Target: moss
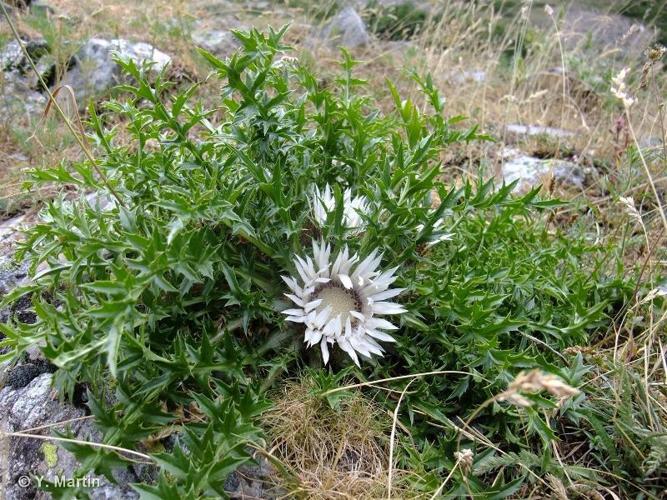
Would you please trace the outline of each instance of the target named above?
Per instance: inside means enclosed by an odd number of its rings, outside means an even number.
[[[57,446],[51,443],[46,442],[42,444],[42,449],[46,463],[49,468],[54,468],[57,464],[58,460],[57,451]]]

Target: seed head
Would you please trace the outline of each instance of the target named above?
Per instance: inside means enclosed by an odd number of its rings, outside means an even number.
[[[474,455],[471,449],[463,449],[454,453],[454,456],[457,461],[462,472],[466,475],[470,472],[471,468],[472,468]]]
[[[497,401],[506,401],[518,407],[529,407],[533,403],[527,398],[520,393],[530,393],[534,394],[542,391],[546,391],[550,394],[559,398],[559,405],[565,400],[580,393],[579,390],[566,384],[562,379],[552,374],[545,373],[537,369],[529,372],[521,372],[503,393],[499,394],[496,398]]]

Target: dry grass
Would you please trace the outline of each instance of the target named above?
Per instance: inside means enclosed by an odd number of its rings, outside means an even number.
[[[287,382],[273,399],[274,407],[264,416],[264,425],[272,441],[269,446],[272,454],[281,461],[292,474],[292,481],[286,485],[292,495],[307,498],[386,498],[389,455],[389,431],[392,420],[380,408],[357,392],[345,393],[332,408],[326,399],[314,392],[316,386],[312,380],[306,377],[298,381]],[[395,498],[401,498],[401,489],[394,479],[393,491]]]
[[[592,33],[593,44],[573,29],[583,29],[571,20],[569,25],[554,17],[550,24],[543,21],[545,14],[538,10],[529,16],[519,15],[508,21],[490,8],[467,2],[449,2],[444,17],[424,32],[418,42],[425,52],[426,66],[436,76],[448,99],[449,109],[455,113],[461,113],[498,132],[503,139],[508,138],[503,126],[513,123],[520,123],[564,128],[576,134],[569,143],[582,154],[605,154],[614,142],[611,136],[614,122],[619,116],[618,108],[611,105],[604,79],[606,74],[616,74],[622,68],[629,65],[639,72],[648,59],[636,47],[650,48],[634,38],[630,28],[628,39],[604,41],[599,33]],[[661,74],[653,89],[642,92],[642,106],[635,109],[633,119],[641,136],[650,135],[660,137],[663,129],[658,108],[663,94],[655,90],[665,89],[665,76]],[[507,54],[516,50],[522,51],[524,56],[510,61]],[[472,71],[485,72],[484,80],[475,81]]]

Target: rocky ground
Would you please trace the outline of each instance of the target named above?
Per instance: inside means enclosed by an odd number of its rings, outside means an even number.
[[[35,123],[48,101],[40,80],[54,90],[60,85],[69,85],[82,110],[89,100],[103,95],[124,79],[114,57],[132,60],[138,64],[149,64],[154,71],[176,71],[180,62],[169,46],[157,46],[136,34],[132,37],[91,37],[83,41],[65,62],[58,60],[51,39],[25,29],[21,41],[37,70],[37,77],[17,40],[0,40],[0,114],[19,122]],[[37,346],[23,359],[3,363],[0,368],[0,432],[16,432],[39,428],[32,432],[43,436],[54,430],[69,429],[75,438],[94,441],[100,438],[89,419],[85,405],[58,401],[52,387],[54,367],[43,360]],[[525,191],[548,179],[577,192],[585,191],[600,175],[590,164],[582,163],[576,154],[558,158],[538,157],[516,145],[522,138],[538,136],[559,142],[575,135],[574,131],[528,123],[515,123],[504,126],[503,133],[509,140],[494,147],[497,181],[518,181],[516,191]],[[72,454],[46,440],[22,437],[0,439],[0,496],[8,499],[41,498],[46,494],[37,491],[34,484],[23,488],[18,482],[22,476],[41,476],[51,481],[58,475],[75,476],[78,465]],[[343,5],[322,23],[313,19],[313,26],[300,27],[302,47],[313,47],[319,44],[355,48],[372,46],[381,51],[395,50],[408,51],[410,42],[383,40],[369,28],[360,13],[367,3],[362,0],[355,0]],[[250,25],[249,15],[234,16],[238,3],[217,1],[206,4],[207,17],[193,20],[189,43],[199,46],[220,57],[227,57],[238,46],[229,29]],[[579,9],[569,13],[571,31],[584,36],[590,26],[602,27],[600,20],[604,20],[604,36],[615,42],[622,40],[629,54],[634,54],[648,43],[653,35],[649,28],[634,24],[630,20]],[[11,258],[21,225],[30,223],[30,216],[21,212],[3,218],[0,226],[0,295],[4,295],[28,279],[28,271],[24,265],[13,263]],[[267,498],[266,478],[272,474],[271,466],[259,459],[259,464],[243,468],[228,480],[231,496],[247,498]],[[100,486],[91,490],[91,498],[133,498],[137,496],[129,487],[130,483],[145,479],[151,472],[149,467],[138,465],[118,474],[116,486],[100,476]],[[28,296],[0,311],[0,322],[35,322]],[[20,7],[14,2],[4,3],[17,16],[25,8],[44,13],[45,18],[53,20],[69,14],[61,10],[61,2],[24,2],[32,5]],[[485,71],[472,67],[466,72],[458,72],[452,78],[461,85],[469,79],[481,85],[487,77]],[[281,8],[267,2],[244,2],[245,12]],[[427,17],[433,7],[430,2],[414,2],[413,9],[422,9]],[[8,152],[0,152],[1,167],[12,161]],[[379,3],[386,6],[405,2],[398,0],[385,0]],[[632,25],[641,26],[628,36]],[[54,425],[69,420],[74,421],[66,425]],[[567,38],[566,43],[576,43],[575,39]]]

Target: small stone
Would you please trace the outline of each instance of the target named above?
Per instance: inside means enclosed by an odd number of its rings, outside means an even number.
[[[277,471],[266,458],[259,456],[255,456],[256,463],[249,463],[242,465],[236,470],[230,474],[225,482],[225,491],[229,494],[230,498],[250,498],[275,499],[284,497],[285,492],[276,487],[271,479],[276,477]]]
[[[0,256],[0,295],[6,294],[16,287],[24,283],[27,273],[27,262],[19,265],[12,261],[11,257],[7,256]]]
[[[450,76],[450,80],[455,83],[462,84],[468,82],[481,83],[485,82],[487,78],[487,72],[481,69],[474,69],[472,70],[467,70],[460,72],[452,73]]]
[[[116,200],[106,193],[92,192],[85,196],[85,200],[90,207],[97,211],[102,212],[111,210],[116,207]]]
[[[552,175],[556,182],[580,189],[584,188],[585,174],[582,168],[578,165],[569,161],[549,159],[541,159],[529,156],[513,149],[507,149],[502,152],[505,159],[501,169],[501,177],[506,184],[516,181],[518,182],[514,189],[515,192],[524,192],[535,187],[543,182],[547,176]]]
[[[16,68],[22,60],[23,56],[22,52],[18,43],[16,40],[11,40],[0,52],[0,69],[4,71],[8,71]]]
[[[353,48],[369,44],[370,38],[363,21],[355,9],[351,7],[346,7],[335,16],[325,27],[322,32],[322,37],[330,41],[332,44],[349,48]]]

